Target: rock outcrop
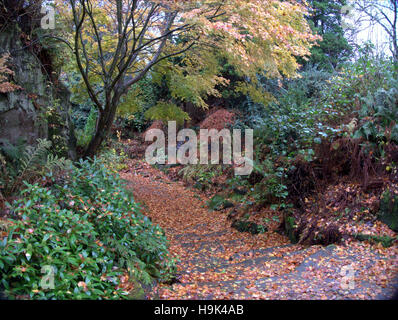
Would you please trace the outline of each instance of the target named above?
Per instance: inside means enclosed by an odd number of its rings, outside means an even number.
[[[32,44],[36,40],[28,40],[17,24],[9,24],[1,29],[0,36],[0,55],[10,53],[9,68],[14,72],[11,81],[22,88],[12,92],[0,93],[0,145],[9,144],[25,143],[29,145],[35,144],[38,138],[47,138],[53,141],[53,136],[64,137],[62,142],[55,140],[52,145],[57,145],[57,151],[62,150],[63,155],[73,159],[76,157],[75,147],[76,143],[73,126],[69,113],[72,106],[69,99],[70,95],[69,91],[58,79],[54,79],[51,64],[51,58],[45,50],[41,50],[40,43],[36,43],[34,51]],[[45,114],[50,109],[55,110],[62,121],[55,124],[48,123],[50,118]],[[43,56],[49,61],[43,62]]]
[[[7,93],[0,93],[0,143],[8,142],[14,144],[21,140],[29,144],[34,144],[38,138],[47,138],[47,126],[46,121],[42,116],[42,110],[52,103],[52,96],[51,89],[47,82],[46,77],[43,73],[39,59],[25,47],[20,39],[20,32],[17,26],[10,25],[0,33],[0,53],[10,53],[9,67],[15,74],[12,79],[15,84],[19,85],[22,89]]]

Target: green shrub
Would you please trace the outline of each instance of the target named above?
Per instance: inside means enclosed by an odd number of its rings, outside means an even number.
[[[332,78],[329,83],[330,87],[328,91],[324,91],[324,103],[337,110],[342,114],[351,113],[355,121],[355,125],[352,129],[352,137],[364,139],[377,156],[384,156],[384,147],[387,142],[398,143],[398,127],[396,123],[398,116],[398,77],[396,64],[389,58],[374,55],[371,47],[365,47],[360,50],[361,57],[355,62],[347,64],[340,74]]]
[[[179,107],[175,104],[170,102],[159,101],[156,105],[148,109],[144,114],[147,119],[154,120],[161,120],[165,122],[172,121],[176,121],[178,125],[182,125],[185,120],[190,120],[189,114],[185,112]]]
[[[388,58],[374,56],[370,47],[361,48],[360,56],[356,61],[345,64],[341,71],[332,74],[315,68],[309,68],[302,71],[299,79],[286,79],[280,82],[276,80],[261,80],[266,91],[270,92],[275,96],[275,101],[266,106],[254,103],[248,98],[241,108],[243,116],[234,124],[238,128],[254,128],[254,171],[248,180],[254,187],[250,194],[257,202],[270,203],[274,202],[273,208],[284,206],[283,200],[288,197],[286,173],[292,168],[292,160],[298,156],[305,161],[312,161],[316,155],[316,145],[344,136],[363,139],[361,146],[363,154],[371,154],[381,161],[388,156],[388,145],[398,143],[398,87],[397,66]],[[347,119],[351,120],[347,125]]]
[[[107,167],[112,170],[116,172],[128,168],[126,162],[128,158],[127,154],[125,152],[123,143],[116,141],[110,139],[107,145],[100,149],[99,160]]]
[[[254,185],[250,190],[249,194],[258,205],[270,205],[271,210],[283,209],[289,206],[286,202],[288,195],[286,168],[287,163],[274,163],[270,157],[262,161],[257,160],[253,164],[253,170],[252,174],[255,178]],[[253,178],[249,177],[249,181]]]
[[[144,132],[148,127],[151,122],[152,121],[148,121],[145,117],[145,113],[141,111],[139,111],[126,116],[119,116],[117,120],[117,122],[123,130],[123,134],[128,136],[130,133],[135,132]]]
[[[225,173],[223,169],[223,165],[217,164],[210,164],[206,165],[198,164],[193,165],[187,165],[182,169],[178,173],[182,175],[184,181],[188,183],[195,183],[194,186],[196,186],[200,189],[204,190],[210,188],[214,186],[213,179],[219,177]]]
[[[14,217],[8,230],[8,236],[0,242],[0,265],[1,285],[9,296],[27,296],[34,299],[78,299],[119,298],[127,295],[121,288],[117,289],[120,274],[129,270],[131,277],[147,284],[151,282],[153,277],[167,279],[174,270],[173,260],[168,258],[167,242],[164,234],[160,227],[153,225],[149,219],[140,213],[138,205],[134,201],[130,192],[126,191],[120,179],[114,175],[98,160],[91,162],[81,161],[71,169],[69,176],[61,180],[48,174],[46,184],[53,183],[50,187],[42,187],[37,184],[32,185],[26,184],[26,188],[22,193],[25,197],[11,205],[11,211]],[[43,275],[41,271],[44,266],[51,266],[55,272],[53,289],[44,289],[40,286]]]

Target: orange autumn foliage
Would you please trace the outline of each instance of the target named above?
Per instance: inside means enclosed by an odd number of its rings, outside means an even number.
[[[202,129],[212,129],[221,130],[228,127],[229,125],[233,124],[235,114],[222,108],[212,113],[208,116],[201,122],[200,127]]]
[[[6,93],[21,89],[19,86],[9,82],[9,77],[14,75],[14,72],[10,69],[8,68],[7,63],[10,57],[11,56],[7,53],[0,57],[0,93]]]

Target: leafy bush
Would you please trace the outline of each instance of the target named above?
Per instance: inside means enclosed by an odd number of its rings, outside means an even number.
[[[360,51],[360,56],[357,61],[348,63],[337,73],[331,74],[311,67],[300,73],[301,78],[281,81],[275,80],[262,80],[265,90],[272,93],[275,98],[267,107],[254,103],[248,97],[244,106],[244,115],[234,125],[239,128],[254,128],[255,161],[254,170],[248,180],[254,187],[250,194],[258,202],[273,203],[275,207],[284,205],[282,201],[287,197],[287,181],[286,172],[290,171],[294,159],[298,157],[305,161],[312,161],[316,155],[316,145],[327,141],[331,142],[339,137],[348,135],[352,138],[361,139],[361,152],[375,156],[379,159],[387,158],[389,150],[386,146],[398,143],[398,84],[397,67],[391,59],[373,55],[371,48],[365,46]]]
[[[123,134],[128,136],[132,132],[143,132],[149,126],[150,122],[145,115],[147,110],[156,105],[157,102],[160,97],[158,95],[151,77],[145,77],[137,83],[132,86],[126,96],[122,98],[122,100],[117,109],[117,118],[116,125],[123,128]]]
[[[69,176],[60,180],[51,174],[47,174],[47,187],[27,184],[23,192],[24,198],[14,203],[11,208],[14,217],[8,230],[8,236],[0,242],[0,264],[1,284],[9,296],[27,296],[34,299],[82,299],[119,298],[128,295],[118,286],[121,273],[128,271],[134,278],[147,284],[151,282],[152,277],[167,279],[174,270],[173,260],[168,258],[167,243],[163,231],[140,212],[130,193],[125,189],[120,179],[114,175],[97,159],[92,162],[82,161],[72,167]],[[54,273],[54,289],[45,289],[41,288],[42,270],[46,266],[52,266]]]
[[[398,70],[396,64],[389,58],[380,57],[374,55],[371,47],[366,47],[361,50],[361,56],[355,63],[349,64],[345,67],[339,75],[331,79],[330,84],[330,91],[324,93],[325,97],[325,102],[342,113],[347,113],[351,112],[355,120],[352,135],[353,138],[361,138],[366,141],[370,150],[376,151],[376,156],[383,156],[384,152],[384,146],[390,142],[398,143],[398,127],[396,123],[398,116]]]
[[[387,89],[393,86],[397,75],[397,71],[396,67],[391,59],[386,57],[376,55],[371,47],[365,45],[359,51],[359,58],[354,62],[348,63],[343,66],[342,70],[328,81],[328,89],[322,92],[322,101],[329,104],[335,109],[342,111],[349,111],[361,105],[361,100],[369,95],[372,95],[380,89]]]
[[[165,122],[170,121],[176,121],[178,125],[183,125],[184,121],[190,119],[189,115],[174,103],[170,103],[159,101],[156,105],[152,107],[145,112],[145,118],[152,120],[161,120]]]
[[[254,143],[261,155],[265,153],[263,149],[266,145],[266,150],[275,156],[285,156],[294,157],[300,149],[310,148],[314,142],[318,142],[322,139],[334,134],[334,129],[329,127],[326,120],[332,116],[332,112],[327,106],[323,107],[320,103],[322,96],[321,92],[327,89],[327,85],[326,81],[331,77],[330,73],[319,70],[314,67],[309,67],[300,73],[300,78],[296,79],[287,79],[282,82],[275,80],[262,80],[265,90],[269,92],[274,96],[275,100],[265,107],[262,105],[254,103],[248,98],[246,102],[242,107],[244,108],[244,117],[237,121],[236,127],[244,128],[248,127],[254,129]]]
[[[7,65],[8,61],[10,58],[10,54],[8,53],[3,53],[0,57],[0,93],[6,93],[21,89],[21,87],[9,81],[9,76],[13,76],[14,72],[10,69],[9,69]]]
[[[214,178],[219,177],[223,174],[223,166],[221,165],[212,164],[206,165],[197,164],[195,165],[187,165],[182,169],[178,172],[183,176],[183,180],[188,183],[195,183],[194,187],[195,186],[201,189],[207,189],[214,185],[213,180]]]
[[[246,220],[247,219],[239,219],[241,220],[236,220],[232,223],[231,227],[235,228],[236,229],[240,232],[248,232],[254,235],[256,234],[268,232],[268,228],[266,226],[254,223],[254,222]]]
[[[100,150],[99,159],[104,165],[112,171],[116,172],[128,168],[126,161],[129,158],[123,149],[123,143],[110,140],[110,145],[105,147]]]
[[[326,105],[320,104],[323,97],[322,92],[327,89],[327,81],[332,75],[315,67],[308,67],[300,73],[299,79],[286,79],[282,81],[261,79],[265,90],[272,93],[275,100],[265,107],[261,104],[253,103],[248,97],[245,106],[244,116],[236,122],[235,126],[239,128],[254,128],[254,146],[255,150],[253,171],[250,177],[242,177],[240,184],[244,184],[244,179],[254,186],[249,193],[258,204],[270,204],[273,209],[287,207],[284,202],[288,195],[286,174],[290,168],[292,160],[299,155],[307,161],[311,161],[314,155],[314,144],[319,144],[324,139],[333,139],[338,130],[331,127],[328,122],[330,118],[337,115]]]
[[[141,111],[137,112],[124,117],[120,117],[117,119],[117,123],[120,124],[123,129],[123,134],[125,134],[131,132],[144,132],[145,130],[149,125],[150,121],[146,120],[145,113]]]
[[[285,184],[285,177],[286,179],[285,171],[283,167],[274,167],[273,163],[267,159],[265,161],[259,164],[254,164],[253,168],[255,172],[258,172],[262,177],[261,181],[255,185],[253,192],[254,198],[258,203],[270,203],[272,208],[284,207],[284,204],[280,203],[288,196],[287,186]]]

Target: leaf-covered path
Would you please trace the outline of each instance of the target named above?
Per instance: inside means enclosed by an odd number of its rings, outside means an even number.
[[[156,299],[370,299],[391,297],[398,266],[398,249],[381,247],[362,242],[353,242],[325,247],[317,246],[306,247],[290,244],[287,238],[272,231],[257,235],[239,232],[232,228],[225,212],[213,212],[208,210],[205,203],[206,198],[187,188],[180,182],[171,181],[166,175],[142,162],[132,162],[129,169],[120,175],[129,182],[138,203],[142,203],[146,215],[163,228],[170,242],[170,252],[181,260],[178,264],[179,282],[169,285],[161,284],[156,287],[149,298]]]

